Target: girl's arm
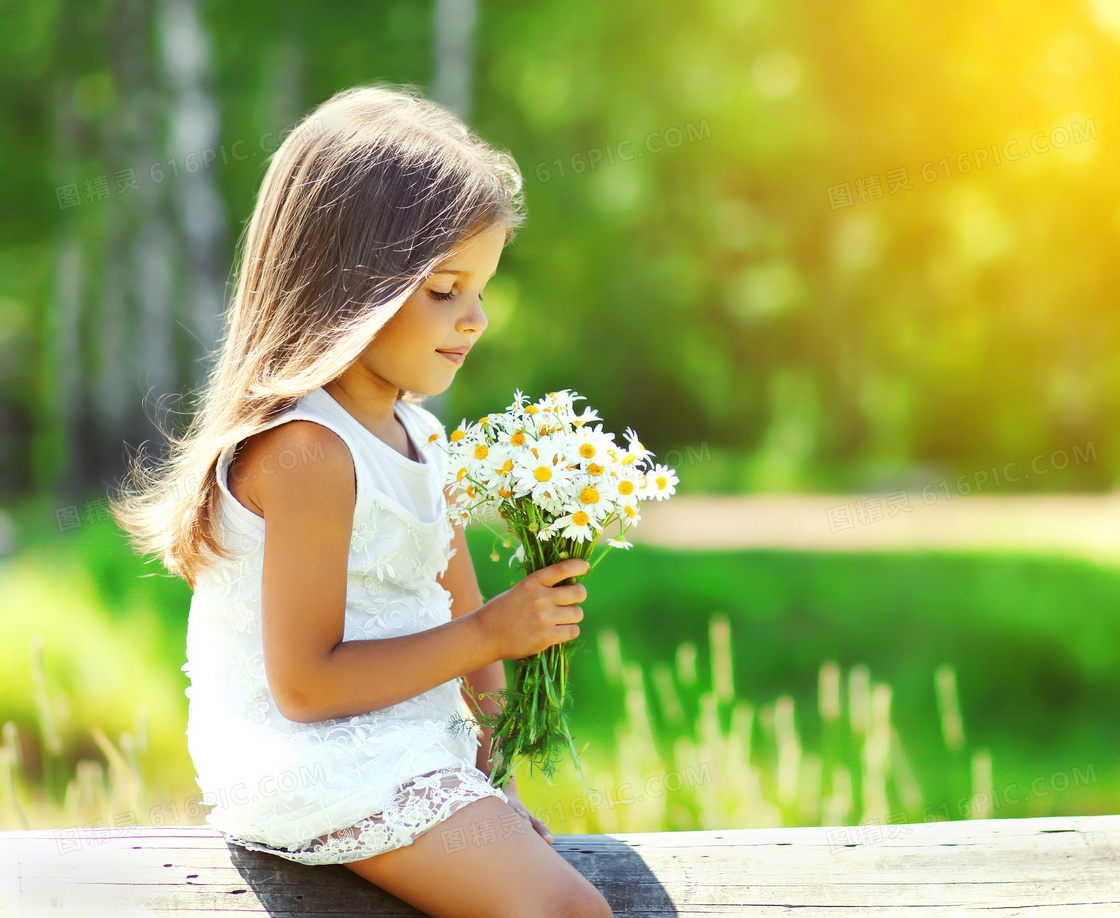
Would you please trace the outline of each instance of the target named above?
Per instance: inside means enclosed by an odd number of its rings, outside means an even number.
[[[566,578],[587,573],[587,561],[571,558],[530,575],[493,600],[431,629],[390,638],[344,640],[349,557],[355,506],[355,470],[348,448],[337,435],[313,421],[294,420],[251,437],[246,447],[246,498],[261,509],[266,525],[261,589],[264,666],[268,684],[281,715],[296,722],[311,723],[384,709],[457,678],[483,670],[507,657],[517,659],[550,647],[556,635],[567,641],[577,636],[586,590],[582,585],[558,585]],[[312,462],[277,463],[276,456],[316,456]],[[463,592],[468,608],[477,597]],[[469,561],[464,547],[458,564]]]

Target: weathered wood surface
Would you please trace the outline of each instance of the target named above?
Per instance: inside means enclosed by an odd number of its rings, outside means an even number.
[[[554,848],[603,892],[617,916],[798,916],[804,918],[871,916],[1120,916],[1120,815],[839,828],[803,828],[557,836]],[[111,917],[158,914],[159,918],[240,916],[414,916],[423,914],[338,865],[310,867],[233,846],[208,827],[111,828],[99,838],[64,836],[52,830],[0,833],[0,915]]]

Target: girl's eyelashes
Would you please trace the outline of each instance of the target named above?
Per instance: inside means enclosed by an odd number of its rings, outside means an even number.
[[[428,293],[433,298],[440,301],[446,301],[452,299],[455,294],[454,290],[445,293],[433,290],[429,290]],[[480,302],[485,302],[485,298],[480,295],[479,298]]]

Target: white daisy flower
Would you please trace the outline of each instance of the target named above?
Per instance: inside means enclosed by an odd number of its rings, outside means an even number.
[[[570,441],[574,451],[573,460],[577,461],[581,468],[586,469],[595,464],[597,471],[592,474],[602,474],[602,469],[612,461],[609,450],[616,447],[612,436],[601,431],[601,425],[597,425],[597,429],[583,428],[579,429],[571,436]]]
[[[666,499],[674,494],[676,485],[680,482],[674,470],[661,464],[656,464],[645,476],[645,484],[642,496],[646,498],[652,497],[659,501]]]
[[[641,490],[645,485],[645,477],[641,473],[637,473],[624,467],[614,474],[605,477],[603,486],[613,502],[621,506],[636,507],[641,497]]]
[[[566,502],[563,492],[558,493],[550,488],[541,492],[534,502],[536,503],[538,507],[551,517],[556,517],[562,514],[565,510]]]
[[[590,517],[585,511],[579,510],[574,513],[558,518],[553,525],[560,528],[562,537],[568,539],[582,542],[593,540],[595,536]]]
[[[633,428],[627,427],[624,435],[628,445],[627,449],[627,453],[634,456],[637,461],[641,463],[647,462],[654,454],[643,446]]]
[[[491,446],[483,441],[479,441],[467,449],[465,458],[469,476],[476,479],[483,478],[495,460],[490,458]]]
[[[573,488],[565,502],[565,511],[571,514],[581,510],[588,515],[597,528],[601,528],[602,523],[614,511],[613,502],[595,484],[588,482],[577,490]]]
[[[505,427],[499,436],[497,445],[501,446],[513,455],[522,450],[528,450],[534,443],[536,438],[534,429],[530,428],[528,432],[524,429],[525,425],[518,423],[512,423]]]
[[[641,519],[641,515],[636,507],[628,505],[624,505],[620,512],[620,516],[623,522],[628,528],[638,523]]]
[[[503,498],[511,496],[514,488],[513,470],[515,464],[513,459],[507,451],[498,446],[490,448],[479,472],[481,478],[487,490],[496,494],[501,490],[508,490],[510,494],[497,494]]]
[[[513,472],[517,488],[514,494],[530,494],[535,502],[547,490],[555,498],[557,489],[567,484],[571,478],[571,472],[568,468],[564,454],[549,437],[541,437],[526,454],[522,453],[517,456]]]

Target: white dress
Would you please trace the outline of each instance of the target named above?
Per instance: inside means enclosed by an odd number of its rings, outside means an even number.
[[[278,711],[265,675],[261,625],[264,520],[237,501],[228,489],[227,472],[237,444],[231,444],[219,456],[217,471],[220,494],[216,533],[237,555],[232,562],[217,561],[198,577],[189,612],[184,670],[190,680],[187,741],[204,805],[213,806],[205,821],[234,843],[306,864],[347,863],[405,846],[470,802],[490,795],[509,800],[476,766],[478,736],[458,678],[395,705],[368,713],[310,723],[291,722]],[[396,410],[423,462],[412,461],[362,427],[326,390],[319,388],[305,395],[263,429],[297,419],[312,420],[334,431],[349,447],[356,469],[356,499],[347,574],[344,640],[389,638],[424,631],[451,620],[450,595],[437,581],[452,555],[443,491],[445,455],[428,437],[442,429],[434,415],[417,406],[398,401]],[[313,450],[274,457],[277,465],[317,460]]]

